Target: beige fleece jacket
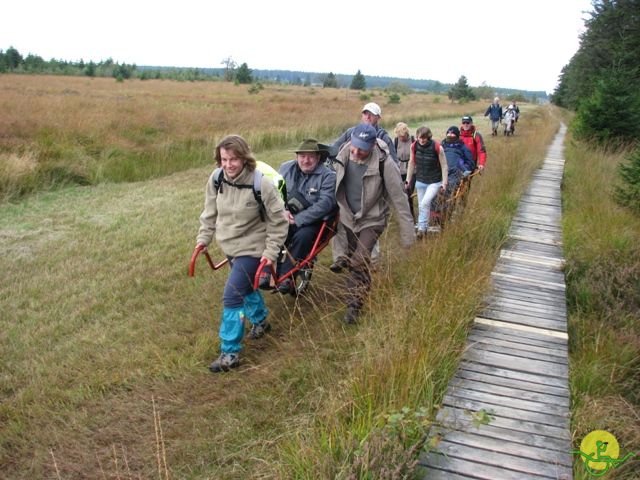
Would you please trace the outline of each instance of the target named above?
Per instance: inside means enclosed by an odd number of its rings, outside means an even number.
[[[238,188],[232,185],[245,185],[253,186],[254,173],[245,168],[235,180],[231,181],[225,174],[225,178],[232,186],[223,181],[220,191],[216,191],[212,172],[206,186],[204,210],[200,216],[200,227],[196,242],[209,246],[215,234],[216,241],[226,256],[235,257],[240,256],[265,257],[275,262],[281,247],[286,239],[289,225],[285,215],[283,200],[270,179],[264,175],[261,184],[261,193],[266,212],[265,222],[261,220],[257,201],[255,200],[252,188]]]

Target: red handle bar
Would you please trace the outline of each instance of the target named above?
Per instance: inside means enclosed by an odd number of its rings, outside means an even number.
[[[214,270],[216,270],[228,263],[228,259],[226,258],[218,263],[214,264],[207,250],[205,245],[198,244],[194,250],[190,261],[189,268],[189,276],[193,277],[195,273],[195,266],[196,260],[199,254],[204,251],[205,257],[210,267]]]

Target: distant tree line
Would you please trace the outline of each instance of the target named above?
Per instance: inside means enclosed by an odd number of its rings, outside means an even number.
[[[634,152],[631,156],[629,165],[622,165],[620,171],[623,184],[616,195],[619,201],[640,213],[640,152],[638,141],[640,137],[640,39],[640,0],[592,0],[593,11],[589,12],[590,18],[585,21],[586,29],[582,35],[579,49],[569,62],[562,70],[557,87],[552,96],[553,103],[577,112],[570,127],[577,137],[608,146],[632,146]]]
[[[347,88],[363,91],[367,89],[382,89],[401,95],[416,91],[423,91],[432,93],[453,95],[452,100],[467,101],[477,98],[482,99],[489,99],[496,95],[519,95],[514,99],[546,99],[546,92],[530,92],[485,86],[469,87],[463,75],[456,85],[447,84],[434,80],[373,76],[366,76],[359,70],[353,75],[337,74],[333,72],[325,73],[317,73],[283,70],[253,70],[245,63],[239,64],[231,57],[223,58],[220,68],[184,68],[136,65],[116,62],[110,58],[99,62],[69,61],[52,59],[48,61],[37,55],[29,54],[25,57],[12,46],[5,51],[0,50],[0,73],[48,74],[96,77],[111,77],[121,80],[136,78],[141,80],[160,79],[183,81],[226,81],[241,84],[257,84],[252,93],[260,92],[262,84],[285,84],[311,87],[334,88]]]

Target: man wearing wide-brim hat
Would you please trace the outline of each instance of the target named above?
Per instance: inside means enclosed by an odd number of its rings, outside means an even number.
[[[330,147],[320,144],[316,139],[304,139],[295,151],[297,159],[284,162],[278,172],[284,177],[287,192],[286,215],[290,225],[287,239],[285,243],[290,256],[297,260],[303,259],[309,254],[324,219],[336,211],[335,187],[336,183],[336,176],[334,171],[323,164],[329,154]],[[285,255],[278,267],[278,277],[293,268],[293,264],[289,255]],[[282,293],[293,293],[294,286],[292,281],[289,277],[278,286],[278,290]]]

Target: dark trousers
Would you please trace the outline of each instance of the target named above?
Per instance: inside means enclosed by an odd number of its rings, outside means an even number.
[[[231,268],[224,288],[223,297],[223,303],[224,307],[235,308],[243,306],[244,302],[244,297],[253,292],[253,288],[254,278],[260,262],[260,258],[245,256],[241,256],[233,258],[229,257]]]
[[[279,277],[291,270],[294,266],[291,257],[297,261],[302,260],[310,253],[311,249],[321,227],[321,223],[314,223],[314,224],[298,227],[295,225],[290,225],[287,239],[285,245],[290,254],[285,253],[281,263],[278,264],[277,273]]]
[[[378,226],[366,228],[357,233],[342,225],[346,233],[348,245],[349,271],[346,287],[347,294],[346,301],[348,307],[359,309],[361,308],[371,287],[371,273],[370,269],[371,259],[371,253],[380,236],[384,230],[384,226]]]

